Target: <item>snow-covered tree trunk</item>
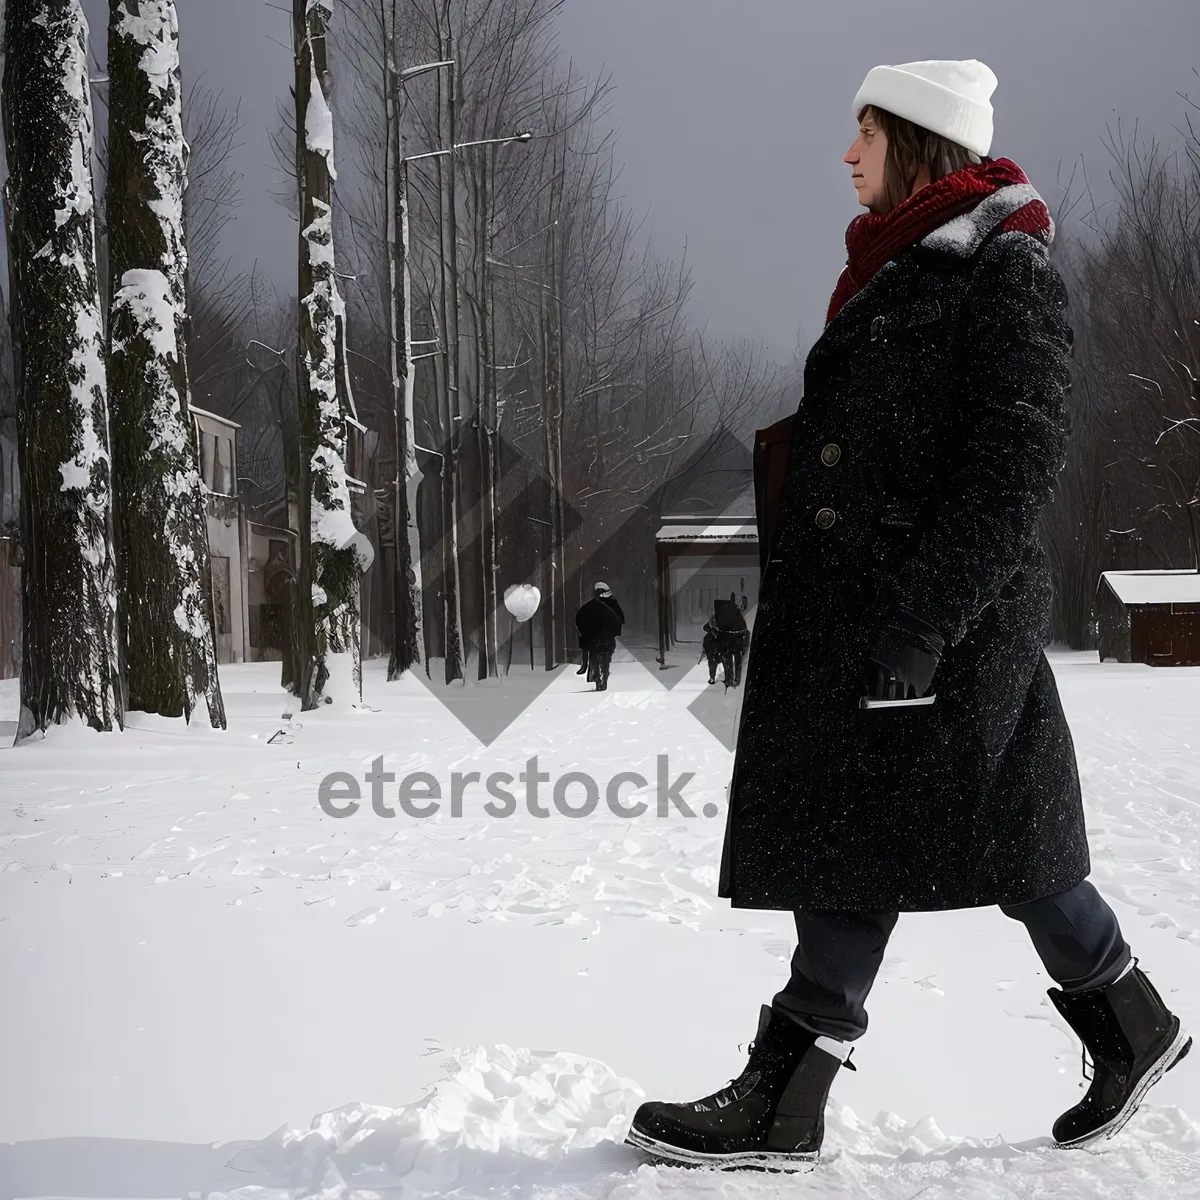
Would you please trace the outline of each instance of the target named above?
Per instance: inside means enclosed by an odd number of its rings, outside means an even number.
[[[12,294],[15,369],[20,425],[21,519],[23,547],[23,658],[18,739],[78,717],[97,730],[110,730],[121,721],[114,562],[111,537],[111,486],[104,342],[97,277],[92,166],[93,120],[88,71],[88,27],[79,0],[6,0],[6,62],[3,81],[3,115],[10,175],[5,193]]]
[[[198,707],[202,718],[223,729],[225,720],[217,670],[207,527],[195,432],[191,427],[185,347],[187,263],[183,224],[188,151],[182,127],[178,21],[174,0],[111,0],[109,32],[109,162],[107,200],[109,267],[112,284],[109,375],[118,584],[129,709],[189,718]]]
[[[355,416],[346,357],[346,310],[337,285],[333,239],[333,184],[336,178],[326,32],[333,15],[333,0],[293,0],[300,225],[299,289],[300,299],[299,373],[300,463],[299,491],[301,560],[297,614],[305,629],[300,633],[293,686],[305,710],[334,699],[357,703],[361,698],[359,578],[373,560],[373,547],[353,524],[346,466],[347,419]]]

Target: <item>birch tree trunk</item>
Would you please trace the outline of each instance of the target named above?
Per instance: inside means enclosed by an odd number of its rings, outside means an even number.
[[[347,418],[356,418],[346,362],[346,309],[337,285],[333,239],[333,184],[336,179],[326,33],[333,14],[333,0],[293,0],[297,129],[296,161],[300,204],[299,293],[300,297],[299,366],[300,469],[299,489],[301,561],[296,599],[297,635],[292,684],[305,711],[332,700],[361,702],[361,668],[359,579],[375,557],[369,541],[353,524],[346,468]],[[327,694],[336,658],[339,671]]]
[[[479,150],[467,151],[460,162],[458,153],[449,156],[450,207],[453,217],[450,242],[455,324],[456,415],[454,457],[457,488],[457,513],[456,532],[460,628],[462,633],[464,681],[473,683],[487,677],[485,594],[482,525],[483,462],[480,452],[479,352],[481,331],[476,306],[468,305],[459,236],[460,217],[464,217],[463,227],[477,253],[477,239],[472,229],[471,196],[468,188],[459,189],[460,179],[469,175],[468,166]],[[451,125],[448,146],[458,144],[463,83],[461,62],[450,70]],[[466,39],[457,52],[463,54]]]
[[[496,340],[494,334],[494,299],[492,285],[491,256],[493,252],[492,217],[490,202],[493,151],[489,148],[481,157],[482,161],[476,176],[476,203],[478,274],[477,346],[479,414],[477,425],[477,452],[480,463],[481,560],[482,568],[483,670],[489,678],[498,676],[499,613],[502,602],[499,584],[498,499],[499,476],[498,437],[500,422]]]
[[[386,166],[384,177],[389,265],[388,320],[396,469],[393,502],[394,575],[393,594],[393,640],[388,672],[389,682],[422,662],[422,607],[423,585],[416,505],[420,476],[415,447],[415,378],[412,351],[412,291],[409,257],[410,240],[408,182],[404,131],[404,90],[395,59],[396,29],[396,0],[392,0],[390,28],[386,29]]]
[[[437,159],[441,210],[441,299],[445,373],[443,405],[445,415],[442,472],[443,510],[442,571],[445,636],[445,681],[465,680],[464,657],[465,649],[459,564],[460,504],[459,457],[462,439],[463,416],[459,388],[459,325],[460,321],[457,240],[456,160],[453,150],[457,133],[457,66],[449,70],[449,79],[444,88],[439,80],[439,127],[444,147],[452,151],[446,159]],[[447,31],[442,39],[441,59],[448,61],[454,58],[454,37]],[[449,4],[443,18],[449,22]]]
[[[5,194],[11,281],[15,376],[20,428],[21,528],[24,552],[21,706],[17,740],[77,717],[99,731],[121,724],[114,557],[111,536],[111,483],[104,343],[96,263],[92,164],[93,120],[88,69],[88,27],[79,0],[8,0],[5,13],[6,61],[3,82],[3,115],[10,175]]]
[[[567,149],[564,142],[558,199],[559,215],[556,219],[554,234],[555,249],[551,267],[553,290],[550,309],[554,340],[553,364],[555,373],[553,384],[556,406],[553,410],[553,487],[554,521],[559,539],[558,561],[557,626],[559,656],[563,662],[569,661],[568,631],[573,628],[567,593],[571,572],[566,515],[566,481],[563,464],[563,437],[568,399],[568,383],[567,368],[569,349],[567,342],[566,297],[568,293],[567,260],[569,237],[563,215],[566,206],[563,201],[567,163]],[[584,602],[580,596],[576,607]]]
[[[544,613],[547,670],[567,660],[566,628],[565,517],[561,446],[565,395],[565,378],[559,259],[561,252],[559,229],[562,213],[563,175],[555,166],[555,176],[551,183],[549,203],[551,222],[547,235],[547,256],[540,305],[544,453],[550,505],[550,560],[545,566]]]
[[[108,43],[109,99],[108,243],[112,301],[109,335],[109,376],[118,594],[124,643],[128,709],[190,718],[196,707],[213,726],[226,727],[217,669],[205,497],[200,478],[197,435],[190,425],[185,326],[187,262],[183,223],[188,151],[182,127],[178,21],[174,0],[111,0]]]

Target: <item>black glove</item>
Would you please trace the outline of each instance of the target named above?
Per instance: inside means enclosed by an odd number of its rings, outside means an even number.
[[[922,697],[928,692],[944,647],[944,639],[935,627],[908,610],[898,609],[877,640],[870,654],[866,675],[866,695],[873,699],[902,699]]]

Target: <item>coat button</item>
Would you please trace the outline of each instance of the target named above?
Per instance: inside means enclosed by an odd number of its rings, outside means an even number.
[[[840,460],[842,453],[841,449],[837,444],[830,443],[823,447],[820,457],[823,464],[829,467],[835,466]]]
[[[830,508],[826,507],[821,509],[816,513],[815,520],[817,527],[823,530],[827,530],[832,527],[836,520],[836,513]]]

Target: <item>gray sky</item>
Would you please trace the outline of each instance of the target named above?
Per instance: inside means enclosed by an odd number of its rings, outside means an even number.
[[[926,58],[982,58],[999,76],[993,155],[1015,158],[1054,208],[1059,184],[1083,155],[1094,183],[1105,179],[1109,163],[1100,138],[1119,113],[1126,124],[1170,138],[1187,111],[1179,90],[1200,101],[1200,3],[1190,0],[1014,0],[1001,4],[954,0],[567,0],[561,24],[563,49],[585,71],[612,71],[616,88],[611,116],[620,129],[621,190],[631,209],[647,213],[660,251],[687,254],[694,273],[693,316],[715,335],[761,337],[780,359],[815,338],[844,254],[844,226],[858,210],[841,157],[855,134],[850,102],[870,66]],[[256,259],[285,286],[294,272],[295,228],[269,194],[276,177],[266,134],[290,79],[288,0],[179,0],[185,71],[242,100],[244,204],[228,236],[228,248],[245,266]],[[104,0],[84,0],[98,45],[102,44],[107,6]]]

